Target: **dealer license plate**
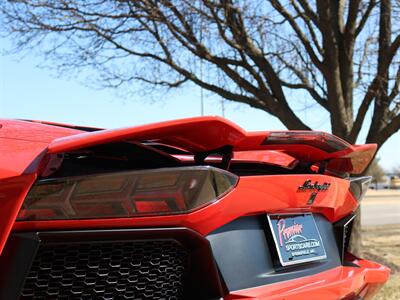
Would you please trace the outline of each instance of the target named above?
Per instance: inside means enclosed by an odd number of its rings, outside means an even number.
[[[305,214],[275,215],[268,215],[268,221],[270,226],[280,262],[282,266],[292,265],[319,260],[326,258],[326,254],[321,237],[313,216],[310,212]]]

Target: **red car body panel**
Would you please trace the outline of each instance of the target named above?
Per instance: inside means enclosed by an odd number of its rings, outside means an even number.
[[[351,173],[358,173],[362,172],[376,151],[376,145],[372,144],[364,145],[350,145],[341,151],[330,153],[309,145],[296,144],[281,146],[283,145],[262,144],[271,132],[247,132],[236,125],[224,119],[217,117],[200,117],[170,121],[147,125],[118,129],[106,130],[84,133],[77,135],[68,135],[67,137],[56,139],[49,144],[48,149],[48,153],[58,153],[70,151],[99,144],[108,143],[123,140],[133,140],[137,141],[146,140],[154,140],[174,146],[183,148],[192,152],[196,152],[207,151],[217,149],[225,145],[231,145],[234,151],[267,150],[277,150],[282,151],[294,157],[309,161],[318,161],[331,159],[335,159],[334,164],[342,164],[342,168]],[[350,166],[344,166],[345,161],[350,163]]]
[[[361,260],[354,258],[353,262],[362,267],[356,269],[348,267],[340,267],[315,275],[304,278],[269,285],[268,288],[260,287],[236,291],[225,298],[232,300],[256,299],[273,300],[283,299],[288,300],[298,300],[321,299],[327,300],[348,299],[355,299],[355,295],[363,296],[363,299],[370,299],[382,286],[387,281],[389,274],[389,270],[385,267],[367,260]]]
[[[359,205],[349,189],[349,181],[338,177],[319,174],[297,174],[250,176],[241,177],[236,187],[230,192],[215,202],[202,208],[186,214],[165,215],[127,218],[37,221],[15,221],[22,204],[33,183],[49,166],[57,154],[117,141],[153,141],[184,149],[193,153],[215,150],[226,145],[232,145],[234,161],[256,161],[290,168],[299,160],[312,163],[328,161],[327,170],[359,173],[363,171],[376,151],[376,145],[349,145],[340,151],[328,152],[311,144],[269,144],[265,141],[272,132],[247,132],[233,123],[219,117],[204,117],[165,122],[155,124],[119,129],[84,132],[69,125],[53,126],[49,123],[7,120],[0,120],[0,209],[2,216],[0,220],[0,253],[3,248],[11,231],[16,232],[50,230],[169,227],[184,227],[192,229],[203,236],[240,217],[261,214],[310,212],[323,215],[326,219],[333,223],[354,212]],[[225,299],[307,299],[320,297],[322,299],[340,299],[361,293],[365,296],[372,295],[388,279],[389,271],[386,267],[365,260],[350,258],[359,268],[341,266],[312,276],[231,292]],[[307,204],[311,193],[296,190],[307,180],[330,183],[329,190],[319,192],[312,204]],[[174,156],[183,162],[194,159],[187,156]]]
[[[275,176],[254,176],[244,177],[240,179],[236,188],[219,200],[200,209],[187,214],[125,218],[74,220],[32,221],[19,221],[14,224],[14,229],[19,231],[28,229],[41,230],[68,229],[97,228],[105,228],[158,227],[162,226],[177,227],[181,226],[192,229],[204,236],[225,224],[242,216],[266,213],[289,213],[310,211],[323,214],[329,221],[334,222],[356,210],[358,204],[348,190],[348,181],[323,175],[277,175]],[[289,191],[288,186],[298,187],[303,184],[306,179],[316,180],[331,183],[329,191],[319,193],[312,206],[306,204],[310,195],[306,192],[297,192],[297,187]]]

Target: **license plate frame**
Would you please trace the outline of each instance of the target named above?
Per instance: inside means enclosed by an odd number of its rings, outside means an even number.
[[[269,227],[271,231],[279,261],[282,266],[288,266],[311,262],[321,260],[327,258],[326,251],[319,230],[312,213],[302,213],[298,214],[268,214],[267,216]]]

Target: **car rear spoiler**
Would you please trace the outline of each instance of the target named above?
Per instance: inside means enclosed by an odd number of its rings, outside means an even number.
[[[244,151],[271,150],[280,151],[290,155],[299,160],[310,163],[325,162],[325,170],[337,173],[343,173],[358,174],[363,172],[373,157],[376,151],[376,144],[352,145],[333,135],[324,132],[314,131],[278,131],[248,132],[228,120],[218,117],[197,117],[133,127],[88,132],[55,139],[48,145],[48,153],[65,153],[102,144],[120,141],[152,141],[166,144],[183,149],[195,154],[205,152],[209,152],[227,146],[231,146],[233,151]]]

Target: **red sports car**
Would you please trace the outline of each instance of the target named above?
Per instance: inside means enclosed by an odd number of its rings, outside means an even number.
[[[36,121],[0,120],[0,299],[366,299],[370,299],[388,279],[390,269],[376,263],[355,257],[347,251],[355,212],[369,184],[369,178],[352,176],[362,173],[376,151],[376,145],[352,145],[330,134],[310,131],[285,131],[247,132],[227,120],[216,117],[201,117],[119,129],[107,130]]]

